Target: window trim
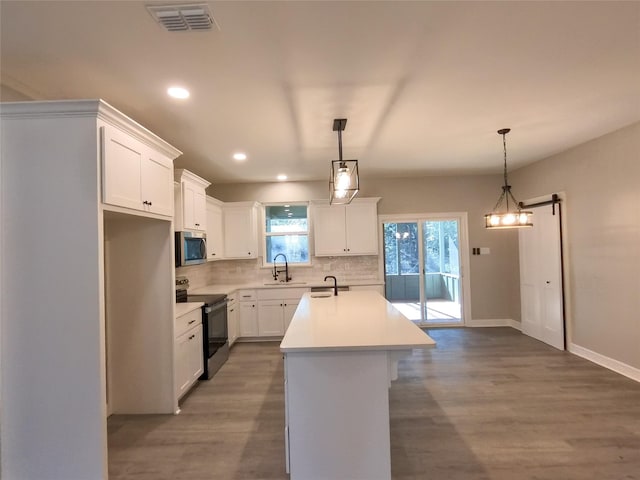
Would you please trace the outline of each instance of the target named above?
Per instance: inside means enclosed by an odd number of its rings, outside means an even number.
[[[263,268],[273,268],[273,262],[266,257],[267,249],[267,238],[275,236],[298,235],[306,235],[308,248],[308,262],[302,262],[289,263],[289,268],[294,267],[307,267],[312,266],[312,255],[311,234],[312,230],[310,214],[310,207],[309,202],[299,201],[286,201],[282,202],[267,202],[261,204],[261,247],[263,260],[262,265]],[[266,231],[266,208],[273,206],[286,206],[284,205],[297,206],[306,206],[307,228],[306,232],[295,231],[285,232],[279,232],[275,233]]]

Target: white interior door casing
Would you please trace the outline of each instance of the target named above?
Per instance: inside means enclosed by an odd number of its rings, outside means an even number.
[[[565,349],[563,307],[563,295],[559,211],[557,206],[555,216],[550,205],[533,208],[533,227],[519,230],[522,332],[561,350]]]

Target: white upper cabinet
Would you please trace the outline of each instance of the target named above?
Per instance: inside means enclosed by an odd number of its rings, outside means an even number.
[[[176,230],[189,230],[206,231],[206,222],[207,218],[206,207],[206,196],[205,189],[211,184],[207,181],[187,170],[181,169],[176,169],[174,175],[177,183],[175,199],[175,226]]]
[[[206,196],[206,223],[207,245],[207,261],[219,260],[224,258],[223,250],[224,246],[222,202],[212,197]]]
[[[152,149],[137,139],[117,128],[108,125],[101,127],[102,137],[102,166],[103,170],[102,181],[103,202],[107,204],[167,216],[173,216],[173,161],[164,155]]]
[[[257,258],[258,254],[257,221],[257,203],[253,202],[232,202],[223,204],[224,256],[225,259]]]
[[[315,246],[315,256],[368,255],[378,255],[378,237],[377,204],[380,198],[359,198],[346,205],[313,204],[312,209]]]
[[[173,216],[174,201],[173,196],[173,163],[171,160],[157,152],[151,151],[149,155],[142,164],[142,199],[148,199],[146,206],[149,211],[163,215],[169,216]]]

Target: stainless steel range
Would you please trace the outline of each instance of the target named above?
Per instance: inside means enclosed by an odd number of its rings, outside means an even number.
[[[202,308],[203,314],[203,341],[204,363],[204,371],[200,379],[210,379],[221,367],[225,363],[229,356],[228,332],[227,327],[227,294],[216,294],[214,295],[188,295],[187,302],[205,302]]]
[[[188,295],[185,287],[188,287],[188,281],[183,281],[181,276],[176,282],[176,303],[193,302],[203,302],[202,313],[204,371],[200,378],[202,380],[210,379],[220,368],[225,363],[229,356],[228,332],[227,327],[227,294],[198,295]]]

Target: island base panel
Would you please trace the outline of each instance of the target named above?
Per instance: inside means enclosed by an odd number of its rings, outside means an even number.
[[[347,479],[354,480],[391,480],[388,388],[389,384],[389,359],[386,351],[362,351],[358,352],[325,352],[289,353],[285,355],[289,461],[291,480]]]

